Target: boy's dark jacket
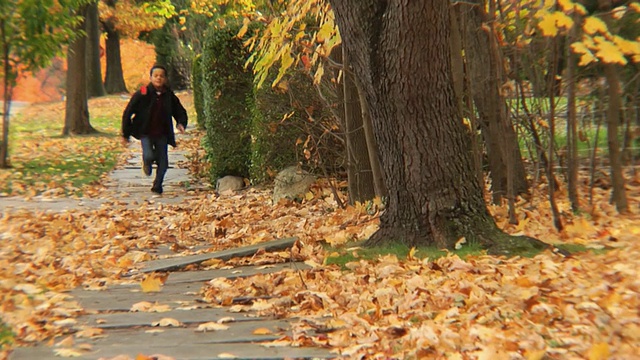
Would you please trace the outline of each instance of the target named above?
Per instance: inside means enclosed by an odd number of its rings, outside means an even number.
[[[149,121],[151,109],[156,97],[156,91],[152,84],[148,84],[147,86],[140,89],[133,94],[127,106],[124,111],[122,119],[122,136],[127,140],[132,136],[139,140],[143,131],[147,126]],[[174,92],[167,88],[162,95],[163,113],[168,124],[169,133],[167,143],[175,148],[176,144],[172,117],[175,118],[176,122],[186,128],[188,120],[187,113]]]

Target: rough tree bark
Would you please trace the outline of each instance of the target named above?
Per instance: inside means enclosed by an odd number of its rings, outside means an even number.
[[[362,114],[358,92],[355,82],[354,75],[349,66],[348,56],[342,56],[343,70],[344,117],[346,137],[347,163],[349,195],[349,202],[352,204],[356,202],[362,202],[373,199],[376,195],[369,157],[366,138],[364,130]]]
[[[567,60],[566,73],[567,113],[567,147],[568,159],[567,164],[568,170],[567,179],[568,193],[572,209],[575,212],[579,211],[580,207],[578,195],[578,171],[579,167],[577,127],[576,81],[575,77],[576,69],[576,57],[572,50],[570,45],[574,42],[577,37],[577,26],[575,26],[569,31],[568,40],[565,44],[565,55]],[[579,21],[578,17],[574,15],[574,21]]]
[[[463,2],[456,5],[460,10],[461,22],[465,23],[464,47],[466,64],[470,79],[472,96],[478,113],[478,118],[487,152],[491,181],[491,187],[494,203],[499,203],[501,199],[506,196],[512,199],[516,194],[524,194],[528,192],[528,184],[516,134],[509,118],[504,97],[501,91],[502,84],[506,81],[503,71],[502,57],[491,29],[485,9],[484,1],[478,0],[467,2]],[[509,195],[510,179],[512,183],[514,194]]]
[[[100,47],[100,26],[99,21],[98,6],[97,1],[88,5],[86,22],[87,44],[87,60],[87,75],[88,97],[98,97],[106,95],[106,92],[103,83],[100,59],[101,54]]]
[[[113,94],[127,92],[126,84],[125,84],[122,66],[120,46],[120,35],[112,19],[108,19],[102,23],[107,35],[106,44],[106,60],[105,89],[109,94]],[[107,6],[115,7],[117,0],[110,0],[106,1]]]
[[[604,63],[603,65],[608,87],[608,99],[609,101],[607,113],[607,134],[609,158],[611,168],[612,196],[611,200],[616,206],[617,211],[621,213],[625,213],[629,211],[625,187],[625,181],[623,173],[620,146],[618,138],[618,128],[621,122],[622,91],[617,66],[616,64],[608,63]],[[599,0],[599,7],[602,12],[610,12],[613,8],[613,4],[611,0]],[[603,16],[607,23],[611,24],[611,15],[609,14]]]
[[[475,175],[469,136],[458,112],[452,82],[450,46],[449,0],[413,1],[404,2],[388,0],[370,2],[342,0],[330,0],[345,46],[356,76],[360,79],[372,121],[381,159],[383,173],[388,194],[388,205],[380,220],[380,229],[368,240],[367,245],[375,245],[387,242],[402,242],[408,246],[430,244],[450,248],[462,237],[482,245],[492,253],[510,253],[524,249],[545,249],[545,244],[535,239],[509,236],[499,230],[485,205],[482,190]]]
[[[67,68],[66,91],[65,124],[63,128],[63,135],[92,133],[96,131],[91,125],[89,119],[86,71],[86,35],[78,37],[69,47],[67,53]],[[84,29],[84,21],[78,26],[78,30]],[[86,7],[79,11],[86,17]]]

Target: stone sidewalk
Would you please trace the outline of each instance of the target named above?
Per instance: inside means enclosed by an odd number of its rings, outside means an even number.
[[[200,271],[182,271],[182,264],[191,264],[221,256],[245,256],[250,249],[237,250],[167,259],[166,264],[158,260],[143,264],[143,268],[171,271],[160,292],[142,292],[139,284],[114,286],[101,291],[92,291],[88,289],[75,289],[70,293],[86,312],[71,325],[75,330],[86,327],[102,329],[102,336],[88,339],[75,339],[73,347],[66,349],[45,344],[14,349],[9,358],[13,360],[34,360],[59,359],[64,349],[78,359],[135,359],[140,354],[148,356],[159,354],[177,359],[193,360],[226,358],[247,359],[297,359],[334,358],[335,354],[324,348],[307,348],[284,346],[268,346],[262,343],[293,336],[290,320],[261,317],[249,312],[232,312],[230,308],[211,307],[203,300],[199,292],[203,285],[210,280],[221,277],[230,278],[268,272],[298,271],[306,266],[300,263],[279,264],[272,267],[245,267],[233,269]],[[169,158],[170,166],[165,178],[163,195],[159,196],[149,191],[154,178],[142,175],[139,142],[132,142],[132,157],[124,167],[114,170],[106,183],[109,194],[118,200],[132,205],[151,200],[158,204],[179,203],[188,197],[194,183],[186,170],[175,165],[186,160],[183,152],[170,150]],[[81,208],[90,211],[113,199],[106,196],[100,199],[52,199],[38,198],[28,201],[16,198],[0,198],[0,211],[11,211],[15,209],[27,209],[47,211],[62,211]],[[170,310],[166,312],[149,312],[131,311],[133,306],[142,302],[147,302]],[[223,331],[197,331],[199,324],[223,321],[229,328]],[[164,319],[172,319],[174,326],[157,326]],[[275,242],[277,246],[287,246],[287,238]],[[244,302],[252,299],[237,299]]]

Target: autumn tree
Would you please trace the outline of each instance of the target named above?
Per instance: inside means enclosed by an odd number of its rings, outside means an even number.
[[[39,69],[47,65],[54,56],[60,53],[63,44],[77,35],[75,29],[81,18],[74,13],[68,11],[81,5],[84,0],[67,1],[63,6],[58,0],[18,0],[16,1],[0,1],[0,39],[1,55],[0,62],[3,79],[3,98],[4,102],[3,113],[2,140],[0,144],[0,167],[5,168],[10,165],[8,160],[9,122],[12,94],[19,73]]]
[[[455,9],[459,14],[461,26],[464,32],[462,39],[462,46],[464,50],[464,57],[469,79],[470,92],[478,117],[478,123],[481,130],[488,156],[487,161],[489,166],[491,181],[491,186],[494,202],[498,204],[500,199],[506,196],[511,200],[517,195],[528,192],[526,175],[517,139],[506,104],[504,92],[502,88],[506,80],[502,50],[494,27],[495,21],[486,1],[474,0],[456,4]]]
[[[67,69],[66,90],[65,121],[63,129],[63,135],[78,134],[88,134],[96,131],[90,123],[88,104],[86,51],[87,47],[86,26],[86,18],[88,9],[88,5],[84,5],[77,10],[81,20],[75,29],[79,35],[70,45],[67,51]]]
[[[378,145],[388,197],[388,205],[380,220],[380,228],[368,241],[369,246],[398,240],[408,245],[429,244],[450,248],[461,238],[478,243],[496,253],[508,253],[517,248],[544,247],[544,243],[528,238],[512,238],[500,231],[486,208],[482,190],[475,174],[468,130],[462,121],[453,91],[450,50],[449,0],[403,2],[389,1],[365,2],[342,0],[331,0],[346,51],[351,61],[355,73],[361,81]]]
[[[158,28],[162,26],[166,18],[175,15],[175,9],[169,0],[158,0],[147,2],[139,2],[132,0],[102,0],[99,5],[100,13],[100,20],[106,33],[106,63],[105,86],[107,93],[113,94],[127,91],[123,75],[120,45],[120,40],[122,36],[137,38],[141,32]]]
[[[103,82],[102,74],[101,61],[100,62],[102,50],[100,46],[100,37],[101,33],[99,20],[98,5],[97,0],[88,5],[86,21],[87,45],[86,57],[87,67],[87,87],[89,97],[95,97],[104,96],[106,93]]]

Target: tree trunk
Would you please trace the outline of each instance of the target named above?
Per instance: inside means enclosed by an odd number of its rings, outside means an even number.
[[[88,97],[98,97],[106,95],[106,92],[103,83],[100,59],[101,54],[100,45],[100,28],[97,1],[88,5],[86,22],[87,42],[87,71]]]
[[[578,153],[577,120],[576,89],[575,69],[576,71],[576,57],[570,46],[577,37],[577,26],[573,26],[569,33],[569,39],[565,43],[565,51],[567,62],[566,73],[567,103],[567,129],[568,171],[567,177],[568,179],[568,193],[572,209],[576,213],[580,208],[577,188],[579,163]],[[574,20],[578,22],[578,17],[574,15]]]
[[[510,182],[508,174],[512,171],[513,194],[508,197],[512,199],[517,194],[523,194],[528,192],[528,187],[526,175],[516,134],[508,117],[505,99],[501,91],[502,84],[506,79],[503,73],[502,57],[491,29],[488,25],[487,16],[481,1],[477,1],[476,6],[469,3],[460,3],[461,16],[466,25],[465,44],[466,63],[471,81],[471,92],[478,114],[479,122],[487,151],[493,197],[494,203],[499,203],[501,198],[508,195]]]
[[[370,2],[339,0],[331,0],[347,53],[356,75],[361,81],[380,152],[383,173],[388,194],[388,205],[380,220],[380,229],[368,240],[367,245],[376,245],[388,242],[402,242],[408,246],[425,245],[453,248],[457,240],[464,237],[470,242],[476,242],[493,252],[506,253],[521,245],[543,248],[544,244],[536,240],[526,241],[514,240],[498,230],[484,203],[483,192],[476,179],[468,132],[459,115],[452,83],[450,44],[449,0],[440,0],[400,2],[391,0]]]
[[[376,195],[374,185],[363,122],[358,91],[353,78],[353,73],[350,68],[348,57],[343,54],[342,58],[343,68],[344,117],[346,138],[349,199],[349,203],[362,202],[373,199]]]
[[[9,168],[10,166],[8,155],[9,130],[10,116],[10,108],[13,88],[12,81],[16,78],[12,76],[11,67],[9,60],[10,51],[9,44],[9,40],[6,33],[6,24],[4,20],[0,20],[0,34],[2,37],[2,45],[3,83],[3,103],[2,126],[2,138],[0,142],[0,168]]]
[[[106,65],[105,88],[108,94],[113,94],[127,92],[126,84],[125,84],[122,67],[120,47],[120,36],[112,19],[108,19],[107,21],[103,22],[103,26],[107,35],[106,44]],[[106,2],[108,6],[115,7],[117,0],[110,0]]]
[[[605,74],[607,79],[609,104],[607,114],[607,135],[609,155],[609,160],[611,168],[612,196],[611,201],[616,205],[616,209],[621,213],[626,213],[628,210],[628,204],[625,187],[625,180],[623,174],[622,165],[618,135],[618,126],[620,125],[621,93],[620,82],[617,69],[615,64],[604,64]]]
[[[354,79],[356,84],[359,102],[362,115],[362,121],[368,152],[374,187],[375,195],[379,197],[387,197],[387,192],[384,183],[380,160],[378,153],[378,147],[376,143],[372,122],[364,96],[364,93],[357,79]]]
[[[621,213],[628,213],[628,204],[625,187],[625,180],[623,174],[619,140],[618,139],[618,128],[621,123],[622,91],[617,66],[614,64],[603,63],[604,70],[607,81],[608,89],[608,99],[609,101],[607,113],[607,135],[612,187],[612,196],[611,200],[616,206],[617,211]],[[611,22],[611,16],[609,12],[614,8],[611,0],[598,0],[599,9],[605,13],[604,17],[605,21],[610,27]]]
[[[66,100],[65,115],[65,124],[63,130],[63,135],[78,134],[86,134],[95,132],[89,121],[86,70],[86,36],[80,36],[68,47],[67,58]],[[84,20],[77,29],[80,30],[84,28]],[[80,11],[86,16],[86,7]]]

